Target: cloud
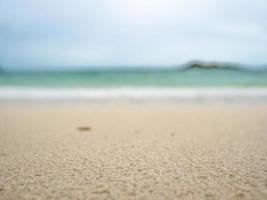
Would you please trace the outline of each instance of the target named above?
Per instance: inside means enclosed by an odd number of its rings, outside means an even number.
[[[143,0],[130,0],[126,1],[118,0],[67,0],[63,1],[42,0],[38,1],[30,0],[10,0],[0,2],[0,44],[0,63],[10,68],[68,66],[89,65],[166,65],[182,63],[192,59],[202,59],[244,63],[254,65],[267,63],[267,20],[267,15],[264,9],[267,5],[266,0],[257,0],[253,1],[243,0],[232,1],[228,0],[205,0],[201,1],[191,0],[176,1],[172,0],[157,0],[153,1]]]

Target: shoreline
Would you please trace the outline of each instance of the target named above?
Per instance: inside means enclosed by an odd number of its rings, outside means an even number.
[[[187,88],[159,87],[132,87],[98,88],[47,88],[15,87],[0,87],[0,100],[32,100],[36,101],[45,100],[51,101],[52,100],[58,101],[89,100],[93,101],[102,100],[112,101],[123,100],[149,100],[151,101],[164,100],[191,101],[251,101],[263,101],[267,102],[267,88],[263,87],[250,87],[246,88],[236,87],[227,87]]]

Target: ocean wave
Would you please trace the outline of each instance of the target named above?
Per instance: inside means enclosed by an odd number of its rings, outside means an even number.
[[[32,88],[10,87],[0,87],[0,99],[68,99],[124,99],[122,98],[131,99],[163,99],[167,98],[172,99],[212,99],[216,98],[223,99],[239,99],[256,98],[267,99],[267,88],[168,88],[146,87],[129,87],[107,88],[64,88],[59,89],[43,88]]]

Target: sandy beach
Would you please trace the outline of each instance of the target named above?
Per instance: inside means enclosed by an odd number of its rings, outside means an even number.
[[[145,104],[110,103],[106,104],[44,103],[37,104],[17,103],[0,103],[0,200],[18,199],[167,199],[267,199],[267,104],[262,103],[226,104],[228,103],[179,104],[171,103]]]

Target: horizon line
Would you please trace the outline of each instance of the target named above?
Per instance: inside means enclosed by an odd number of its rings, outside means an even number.
[[[13,72],[34,71],[38,72],[38,71],[42,72],[49,71],[47,72],[60,71],[106,71],[104,70],[111,71],[129,71],[134,70],[138,71],[153,70],[167,70],[165,71],[172,70],[177,70],[190,69],[194,64],[201,65],[215,65],[214,69],[215,68],[221,69],[226,68],[240,70],[258,70],[267,69],[267,64],[256,65],[248,64],[244,64],[236,62],[231,62],[209,61],[200,60],[196,60],[192,60],[179,64],[135,64],[132,65],[128,64],[114,64],[110,65],[106,64],[99,64],[91,65],[93,64],[85,65],[40,65],[24,66],[8,67],[0,64],[0,72]]]

